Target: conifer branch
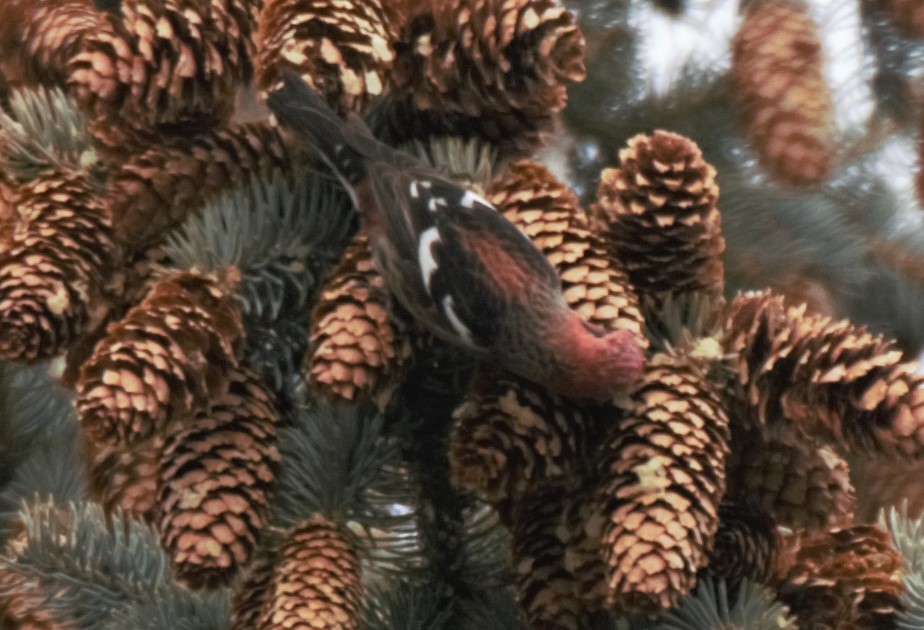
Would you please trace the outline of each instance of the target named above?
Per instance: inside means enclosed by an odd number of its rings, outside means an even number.
[[[450,136],[437,136],[425,141],[416,140],[404,148],[427,164],[441,171],[456,181],[483,191],[495,176],[501,165],[497,157],[497,151],[491,144],[475,139],[467,139]]]
[[[368,404],[340,408],[324,406],[302,410],[292,427],[282,430],[279,439],[282,468],[278,481],[273,522],[284,528],[292,527],[319,512],[342,523],[349,521],[356,523],[366,557],[373,570],[415,572],[423,565],[423,558],[416,523],[416,491],[409,473],[400,460],[397,442],[384,434],[384,419]]]
[[[7,597],[21,589],[34,590],[35,599],[42,601],[42,607],[57,619],[71,621],[78,630],[100,629],[116,610],[142,599],[155,599],[158,590],[171,581],[169,565],[159,546],[157,536],[147,525],[116,512],[107,516],[99,505],[88,503],[61,505],[52,502],[39,502],[26,507],[21,515],[24,526],[24,539],[0,557],[0,572],[7,574],[1,595]]]
[[[16,468],[13,477],[0,493],[0,534],[10,534],[15,528],[24,502],[52,501],[59,504],[82,501],[86,498],[87,484],[78,446],[79,442],[75,426],[57,436],[54,442],[39,445],[30,452]]]
[[[225,589],[196,593],[174,583],[162,585],[149,597],[142,598],[114,612],[106,624],[100,630],[162,630],[166,628],[173,630],[226,630],[229,626],[229,592]]]
[[[208,203],[167,238],[165,252],[175,267],[212,272],[232,266],[241,271],[241,281],[235,289],[247,332],[246,360],[279,392],[293,397],[293,379],[299,368],[306,347],[310,311],[330,267],[340,256],[354,225],[355,217],[343,192],[321,173],[303,170],[292,176],[275,169],[270,175],[255,176]]]
[[[924,626],[924,516],[909,518],[907,501],[899,508],[892,507],[880,513],[879,524],[892,534],[892,543],[902,556],[904,567],[903,584],[904,588],[901,598],[901,608],[896,615],[897,627],[901,630],[912,630]]]
[[[715,581],[711,578],[702,578],[693,594],[686,597],[676,609],[669,612],[660,623],[654,626],[653,630],[797,630],[796,621],[784,604],[775,601],[772,592],[765,587],[744,581],[735,597],[730,597],[724,581]]]
[[[389,588],[382,585],[373,585],[364,597],[362,627],[366,630],[391,630],[398,628],[409,630],[428,630],[432,628],[443,628],[450,618],[450,611],[443,607],[444,600],[440,592],[440,587],[431,583],[411,581],[398,581]]]
[[[8,401],[8,410],[0,422],[5,425],[3,432],[11,443],[16,445],[20,452],[37,442],[54,441],[67,434],[74,425],[73,398],[72,394],[56,384],[49,372],[49,366],[45,364],[30,366],[22,366],[8,363],[0,366],[0,387]]]
[[[16,91],[11,98],[11,113],[0,110],[0,168],[6,175],[23,182],[36,178],[42,171],[51,170],[62,171],[93,170],[98,160],[88,128],[87,118],[77,107],[73,99],[60,89],[37,88]]]

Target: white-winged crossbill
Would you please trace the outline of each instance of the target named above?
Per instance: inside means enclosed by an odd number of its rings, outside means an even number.
[[[268,105],[280,123],[309,138],[321,157],[342,181],[358,209],[373,250],[376,265],[397,302],[424,328],[494,364],[567,396],[607,400],[633,387],[640,379],[644,357],[639,340],[628,330],[607,331],[583,320],[566,305],[556,271],[534,244],[487,201],[409,155],[377,141],[359,117],[351,113],[342,121],[318,93],[291,72],[268,97]]]

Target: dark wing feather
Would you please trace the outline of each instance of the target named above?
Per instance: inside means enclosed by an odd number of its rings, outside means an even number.
[[[560,298],[560,279],[548,261],[532,242],[485,200],[428,168],[407,163],[398,167],[392,162],[370,162],[369,185],[384,218],[384,232],[373,239],[373,246],[379,248],[379,266],[388,266],[389,288],[405,308],[443,338],[472,349],[491,350],[495,345],[514,308],[528,309],[531,301]],[[429,257],[428,266],[435,267],[431,275],[425,272],[421,257]]]
[[[469,331],[476,345],[485,348],[495,347],[504,326],[532,326],[534,322],[522,321],[526,313],[547,312],[549,299],[556,303],[555,308],[564,303],[560,291],[560,279],[545,257],[526,236],[489,205],[478,202],[470,206],[456,205],[437,213],[437,229],[442,238],[433,246],[438,266],[431,285],[431,292],[441,309],[444,319],[457,329],[460,323]],[[448,313],[442,296],[451,296],[452,314]]]

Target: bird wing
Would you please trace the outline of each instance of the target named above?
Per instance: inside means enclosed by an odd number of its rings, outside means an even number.
[[[393,248],[389,255],[380,257],[381,263],[392,265],[391,276],[400,279],[399,286],[390,288],[405,308],[439,335],[474,350],[489,350],[495,345],[512,308],[530,302],[538,291],[547,294],[549,289],[560,291],[560,281],[553,268],[527,237],[508,221],[486,200],[451,181],[441,178],[429,170],[401,169],[376,165],[383,171],[375,173],[376,196],[388,218],[384,223],[388,230],[381,240],[381,246]],[[408,199],[404,206],[387,200]]]

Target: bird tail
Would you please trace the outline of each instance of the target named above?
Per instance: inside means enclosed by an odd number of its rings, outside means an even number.
[[[367,161],[363,146],[376,142],[368,129],[358,116],[350,114],[345,122],[339,117],[320,94],[309,86],[303,79],[293,72],[289,71],[283,74],[281,86],[270,92],[267,101],[268,106],[281,124],[309,137],[313,142],[322,159],[348,184],[352,187],[365,176]]]

